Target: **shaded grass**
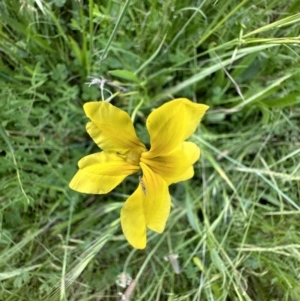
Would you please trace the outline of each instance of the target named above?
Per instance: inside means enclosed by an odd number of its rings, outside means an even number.
[[[251,2],[225,1],[221,3],[178,1],[127,2],[109,1],[105,4],[92,1],[85,4],[76,1],[45,3],[40,1],[30,2],[2,1],[1,8],[0,51],[1,123],[0,138],[1,182],[0,297],[4,300],[114,300],[126,290],[115,283],[118,276],[128,272],[137,284],[131,300],[299,300],[299,165],[299,117],[299,27],[298,0],[283,5],[281,1]],[[149,244],[145,251],[131,250],[118,227],[119,212],[123,203],[136,186],[138,179],[131,177],[111,193],[104,196],[81,195],[68,189],[68,183],[76,171],[77,161],[83,156],[98,150],[83,129],[86,122],[81,106],[86,101],[110,96],[110,92],[84,84],[90,80],[87,76],[104,77],[109,81],[104,87],[117,94],[112,102],[132,114],[139,136],[146,139],[144,128],[145,119],[151,110],[167,99],[182,96],[208,104],[211,108],[193,139],[201,147],[202,158],[195,166],[195,177],[190,181],[171,186],[172,210],[165,232],[161,235],[149,232]],[[175,274],[170,261],[164,258],[170,254],[179,254],[180,274]]]

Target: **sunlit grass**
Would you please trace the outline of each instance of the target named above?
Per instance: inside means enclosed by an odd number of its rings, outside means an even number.
[[[139,1],[89,1],[85,3],[78,1],[5,1],[0,2],[0,173],[1,177],[0,216],[0,300],[115,300],[123,294],[132,300],[243,300],[256,301],[261,300],[300,301],[299,276],[300,251],[299,236],[300,179],[299,106],[299,1],[228,1]],[[125,240],[119,226],[120,207],[136,187],[136,179],[130,177],[110,194],[101,196],[85,195],[71,191],[67,185],[77,169],[77,160],[98,150],[86,133],[82,103],[112,96],[112,102],[131,114],[141,139],[147,140],[144,125],[149,112],[165,101],[177,97],[187,97],[195,101],[208,104],[211,108],[192,140],[200,146],[202,155],[195,167],[195,177],[190,181],[171,186],[172,210],[165,232],[161,235],[149,232],[149,244],[144,251],[133,250]],[[91,77],[100,79],[100,84],[90,86]],[[124,279],[124,287],[119,284]]]

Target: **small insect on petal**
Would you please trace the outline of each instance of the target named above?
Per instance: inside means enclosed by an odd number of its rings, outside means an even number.
[[[145,196],[146,194],[146,187],[141,176],[140,175],[139,179],[142,189],[142,190]]]

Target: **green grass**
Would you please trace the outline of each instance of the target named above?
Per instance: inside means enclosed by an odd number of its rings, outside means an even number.
[[[49,301],[62,300],[116,300],[126,289],[116,284],[117,278],[129,274],[136,284],[130,300],[251,301],[300,301],[300,246],[299,242],[300,224],[300,159],[300,105],[299,0],[285,1],[190,1],[184,0],[150,1],[33,1],[3,0],[0,4],[0,166],[0,300],[10,301],[41,300]],[[77,169],[77,160],[98,150],[85,131],[86,120],[82,108],[83,102],[110,97],[110,93],[96,85],[89,86],[85,83],[102,76],[110,82],[103,87],[112,93],[113,103],[131,114],[140,137],[145,137],[145,119],[152,109],[173,98],[184,97],[209,105],[210,109],[192,140],[200,146],[202,154],[195,166],[195,176],[191,180],[171,186],[172,210],[165,232],[160,235],[149,232],[147,249],[141,251],[133,250],[124,239],[119,224],[119,214],[123,203],[136,187],[138,179],[132,176],[108,195],[85,195],[69,190],[68,184]],[[166,260],[171,253],[177,255],[181,273],[176,274],[170,260]]]

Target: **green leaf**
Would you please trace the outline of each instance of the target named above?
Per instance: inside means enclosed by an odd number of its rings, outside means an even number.
[[[71,45],[72,49],[73,50],[76,57],[81,64],[83,64],[82,53],[80,48],[77,42],[70,36],[68,37]]]
[[[139,84],[140,82],[139,78],[133,73],[131,71],[125,70],[113,70],[108,72],[110,73],[110,74],[117,77]]]
[[[300,103],[300,97],[299,93],[292,93],[282,98],[273,99],[269,100],[265,100],[264,103],[265,104],[269,107],[277,107],[282,108],[295,105]]]

